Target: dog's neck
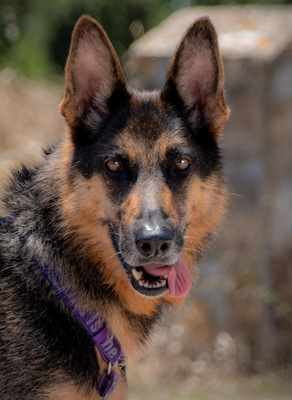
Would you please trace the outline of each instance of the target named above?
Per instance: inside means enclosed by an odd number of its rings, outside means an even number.
[[[118,376],[111,368],[117,363],[121,370],[125,370],[125,358],[118,340],[113,335],[108,328],[106,322],[102,318],[97,315],[96,311],[80,306],[78,299],[65,285],[59,275],[57,268],[53,265],[44,265],[40,259],[35,258],[34,261],[55,291],[67,307],[89,334],[93,342],[97,348],[106,366],[105,370],[100,377],[98,387],[99,393],[102,398],[107,398],[115,388],[119,380]],[[20,235],[20,239],[24,244],[26,240],[24,235]],[[16,215],[12,215],[7,218],[10,219]]]
[[[105,281],[104,271],[100,266],[101,260],[93,258],[90,243],[82,239],[79,242],[73,226],[64,226],[64,220],[58,208],[60,201],[59,196],[63,182],[60,176],[52,173],[54,164],[58,175],[59,168],[54,149],[48,154],[43,164],[36,173],[32,171],[32,176],[25,172],[17,177],[7,201],[6,213],[13,213],[15,216],[11,222],[15,235],[25,234],[27,239],[25,244],[19,243],[20,248],[25,246],[29,263],[34,258],[40,257],[43,265],[53,265],[54,263],[60,277],[68,289],[78,297],[78,303],[98,313],[100,317],[106,319],[108,328],[119,341],[128,360],[141,354],[144,346],[148,340],[154,325],[159,322],[163,307],[169,304],[162,299],[151,299],[145,298],[127,289],[127,279],[119,265],[119,260],[111,259],[111,263],[116,263],[115,271],[119,274],[113,286]],[[29,269],[29,276],[23,270],[23,279],[29,279],[29,288],[41,292],[43,296],[48,297],[59,308],[69,316],[71,313],[60,299],[56,297],[55,292],[51,285],[48,290],[48,281],[34,262],[35,266]],[[36,190],[35,181],[45,180],[48,184],[42,191]],[[46,237],[40,244],[37,233],[41,228],[45,231]],[[35,196],[32,208],[25,207],[31,195]],[[22,181],[26,181],[29,190],[22,191]],[[56,190],[54,199],[49,188],[53,186]],[[103,230],[106,234],[106,226]],[[58,265],[61,259],[62,265]]]
[[[119,380],[117,374],[111,369],[117,362],[120,369],[125,370],[125,359],[118,341],[112,334],[107,327],[106,322],[96,315],[96,312],[88,309],[79,307],[77,298],[63,285],[58,275],[57,269],[52,266],[45,266],[38,260],[34,260],[58,295],[90,335],[100,354],[107,366],[100,379],[98,387],[100,396],[106,398],[115,388]]]

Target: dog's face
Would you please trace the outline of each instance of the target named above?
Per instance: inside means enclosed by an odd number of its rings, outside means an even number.
[[[93,20],[83,16],[77,24],[74,33],[66,71],[67,84],[65,96],[60,106],[61,111],[66,118],[69,130],[63,149],[63,160],[67,172],[63,208],[72,229],[78,230],[83,242],[90,247],[93,259],[111,283],[113,273],[127,291],[129,286],[138,294],[148,298],[162,297],[168,292],[167,298],[171,303],[176,298],[184,298],[191,286],[191,275],[195,262],[214,229],[218,226],[224,208],[225,190],[222,180],[218,142],[220,131],[228,115],[223,96],[223,72],[214,28],[208,19],[201,19],[192,25],[182,40],[173,58],[162,93],[137,93],[126,88],[124,78],[116,55],[102,28]]]

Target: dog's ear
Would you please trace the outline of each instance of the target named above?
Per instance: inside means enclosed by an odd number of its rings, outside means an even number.
[[[203,123],[213,135],[215,139],[217,139],[224,123],[227,119],[229,114],[229,110],[224,101],[223,84],[223,67],[218,47],[216,32],[209,18],[204,17],[197,20],[190,27],[182,39],[173,57],[167,76],[165,85],[161,95],[162,99],[167,102],[174,103],[182,107],[186,117],[193,128]]]
[[[64,97],[59,107],[61,112],[65,117],[69,126],[73,127],[79,125],[80,121],[84,122],[88,122],[94,121],[95,125],[102,121],[109,111],[109,103],[114,93],[119,93],[120,97],[126,94],[125,80],[120,65],[119,61],[109,39],[101,26],[94,20],[87,16],[82,16],[78,21],[73,32],[71,46],[66,66],[66,87]]]

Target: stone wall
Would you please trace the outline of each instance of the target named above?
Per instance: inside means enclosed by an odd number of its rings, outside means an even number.
[[[247,6],[243,7],[220,6],[216,7],[193,7],[181,10],[173,14],[160,25],[133,44],[129,51],[129,60],[125,68],[133,87],[150,89],[159,88],[163,85],[167,69],[176,44],[190,23],[200,16],[209,15],[218,31],[219,41],[225,69],[227,101],[231,109],[231,116],[226,126],[223,144],[226,162],[226,172],[230,188],[230,206],[225,222],[213,251],[201,262],[201,279],[194,292],[208,307],[217,331],[228,331],[238,344],[238,360],[244,368],[258,371],[268,367],[292,362],[292,141],[292,6]]]

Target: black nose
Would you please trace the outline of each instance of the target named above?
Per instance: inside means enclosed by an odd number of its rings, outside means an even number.
[[[157,257],[165,255],[169,252],[173,238],[173,232],[169,228],[156,226],[152,227],[148,225],[144,225],[136,231],[135,237],[137,249],[143,257]]]

